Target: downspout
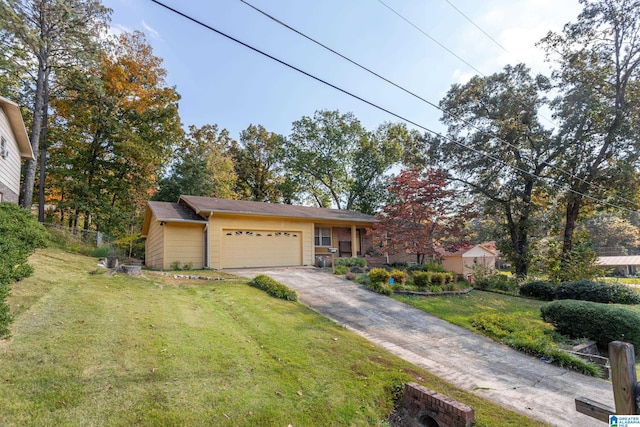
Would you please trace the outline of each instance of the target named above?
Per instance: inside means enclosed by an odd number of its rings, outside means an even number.
[[[206,255],[204,261],[204,268],[206,269],[210,269],[210,241],[209,226],[210,220],[214,212],[210,212],[207,218],[207,223],[206,221],[204,233],[206,234],[205,245],[204,250]]]

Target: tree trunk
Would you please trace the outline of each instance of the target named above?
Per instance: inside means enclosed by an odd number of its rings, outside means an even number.
[[[40,47],[40,53],[33,112],[34,116],[33,118],[32,131],[30,137],[30,142],[33,152],[36,157],[36,160],[29,160],[26,162],[25,175],[20,196],[20,206],[24,208],[30,209],[33,201],[33,195],[37,163],[37,157],[39,153],[39,145],[44,109],[44,92],[45,82],[48,78],[48,74],[43,58],[45,55],[45,47]]]
[[[47,159],[46,155],[47,151],[47,141],[48,119],[49,91],[49,82],[47,77],[44,83],[44,93],[43,116],[42,139],[40,143],[40,162],[39,185],[38,208],[38,219],[40,223],[44,223],[45,219],[45,189],[46,169]]]
[[[582,196],[573,193],[569,198],[566,208],[565,223],[562,252],[562,257],[564,258],[571,252],[572,248],[573,235],[575,230],[577,221],[582,204]]]

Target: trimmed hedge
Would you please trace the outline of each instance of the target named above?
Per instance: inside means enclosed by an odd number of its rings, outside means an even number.
[[[371,282],[365,286],[372,291],[385,295],[391,295],[393,292],[391,285],[385,282]]]
[[[609,342],[622,339],[634,345],[637,354],[640,349],[640,314],[620,306],[587,301],[567,300],[560,300],[547,303],[541,307],[542,319],[554,325],[558,333],[574,338],[586,338],[594,340],[601,346],[607,346]]]
[[[334,268],[334,274],[339,275],[345,275],[350,272],[349,267],[341,265],[339,265]]]
[[[249,282],[250,286],[260,289],[275,297],[286,300],[293,301],[297,301],[298,299],[297,293],[289,288],[285,285],[268,276],[262,274],[257,276]]]
[[[640,293],[626,285],[617,283],[607,283],[583,280],[572,282],[563,282],[555,289],[555,300],[566,300],[564,299],[589,301],[603,303],[628,304],[640,304]]]
[[[394,269],[390,272],[390,276],[394,279],[394,283],[405,284],[408,276],[408,274],[404,271],[396,269]]]
[[[533,281],[522,285],[519,290],[520,295],[527,297],[534,298],[546,301],[551,301],[555,299],[555,291],[557,286],[550,282],[542,281]]]

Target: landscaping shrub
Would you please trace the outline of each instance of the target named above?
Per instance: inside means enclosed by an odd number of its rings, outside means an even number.
[[[413,277],[414,285],[417,287],[421,289],[426,289],[429,285],[431,282],[431,272],[420,271],[416,271],[413,273]]]
[[[555,294],[556,286],[550,282],[544,281],[531,281],[533,282],[526,283],[521,286],[519,290],[520,295],[527,297],[534,298],[546,301],[551,301],[555,298]]]
[[[444,273],[448,271],[443,267],[441,263],[435,260],[426,260],[424,264],[422,266],[422,270],[424,271],[439,272]]]
[[[565,367],[593,376],[600,376],[599,370],[595,365],[563,351],[557,347],[552,338],[543,328],[522,323],[520,318],[516,315],[492,312],[485,312],[474,315],[471,319],[471,325],[480,332],[515,349],[519,350],[537,357],[545,357],[557,365]]]
[[[391,268],[396,269],[407,269],[409,266],[410,265],[406,262],[393,262],[389,264],[388,264]]]
[[[637,354],[640,349],[640,314],[620,306],[587,301],[567,300],[560,300],[547,303],[541,307],[542,318],[555,326],[558,333],[574,338],[587,338],[595,341],[602,346],[607,346],[609,342],[622,339],[633,344]]]
[[[337,266],[356,267],[365,268],[366,266],[366,259],[362,258],[352,258],[348,257],[350,258],[339,258],[335,259],[336,265]]]
[[[357,278],[356,274],[352,272],[347,272],[345,276],[346,279],[352,281],[356,279]]]
[[[8,324],[13,320],[5,300],[9,293],[9,287],[11,283],[24,279],[33,273],[33,268],[27,264],[28,257],[39,247],[44,247],[48,237],[46,230],[38,223],[36,218],[31,215],[29,211],[21,209],[13,203],[0,203],[0,338],[9,335]]]
[[[378,282],[383,283],[388,283],[390,276],[391,278],[390,273],[386,270],[382,268],[373,268],[368,274],[368,276],[371,282],[374,283]]]
[[[367,285],[367,288],[377,293],[383,294],[386,295],[391,295],[393,291],[391,287],[388,283],[384,282],[380,282],[372,281]]]
[[[395,269],[390,272],[390,276],[394,279],[394,282],[397,283],[404,285],[406,282],[408,275],[405,271]]]
[[[285,285],[279,282],[268,276],[262,274],[257,276],[249,282],[249,285],[265,291],[269,294],[275,297],[291,301],[297,301],[298,297],[296,292],[290,289]]]
[[[339,265],[334,268],[334,274],[339,275],[345,275],[350,272],[349,267],[343,265]]]
[[[447,272],[431,272],[431,283],[442,286],[448,283],[452,282],[455,276],[453,273]]]
[[[560,300],[568,299],[588,301],[604,303],[629,304],[640,304],[640,294],[626,285],[618,283],[609,283],[597,282],[586,280],[571,282],[564,282],[559,285],[555,291],[555,299]]]
[[[430,285],[429,287],[429,291],[435,293],[439,293],[443,292],[443,287],[438,285]]]
[[[176,270],[176,271],[181,269],[181,262],[177,260],[170,262],[170,267],[172,270]]]

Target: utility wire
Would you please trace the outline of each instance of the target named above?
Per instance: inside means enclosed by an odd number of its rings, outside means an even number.
[[[456,115],[450,111],[441,107],[410,90],[396,83],[363,65],[355,61],[335,50],[296,29],[270,14],[257,7],[245,0],[239,0],[239,1],[266,17],[292,31],[304,38],[347,61],[352,64],[398,89],[431,106],[437,109],[446,115],[460,121],[466,125],[478,131],[488,135],[508,146],[520,151],[520,147],[513,144],[494,134],[488,132],[478,126],[463,118]],[[556,170],[569,177],[601,190],[607,190],[601,186],[585,180],[555,165],[548,164],[549,168]],[[636,204],[632,201],[620,196],[615,197],[634,206]],[[386,6],[385,2],[379,1]]]
[[[302,74],[366,104],[434,135],[452,142],[462,148],[466,149],[510,168],[523,174],[531,176],[536,179],[544,182],[543,178],[519,167],[510,164],[490,154],[481,151],[473,147],[468,146],[450,137],[441,134],[418,123],[389,110],[371,101],[365,99],[349,91],[320,78],[265,52],[219,30],[199,20],[165,4],[158,0],[149,0],[152,2],[188,20],[217,34],[243,46],[284,66]],[[568,191],[607,206],[631,212],[636,212],[630,209],[613,204],[604,200],[600,200],[595,197],[569,188]],[[559,184],[551,184],[559,187]]]
[[[398,12],[383,1],[382,0],[378,0],[380,3],[397,16],[411,26],[428,38],[438,45],[443,49],[475,71],[480,75],[485,76],[482,72],[454,52],[446,46],[419,27],[411,21],[406,18]]]
[[[496,40],[482,28],[453,4],[450,0],[445,0],[449,5],[468,21],[480,31],[495,44],[499,47],[505,52],[511,55],[511,53],[501,44]],[[521,62],[523,61],[518,61]]]
[[[384,6],[411,26],[450,53],[462,62],[470,67],[481,75],[486,78],[487,76],[471,65],[465,60],[456,54],[452,52],[441,43],[427,33],[418,26],[388,5],[382,0],[377,1]],[[569,177],[574,179],[591,187],[606,191],[607,189],[598,184],[591,182],[557,166],[553,165],[548,165],[549,167],[558,171]],[[463,16],[498,45],[502,49],[509,53],[501,44],[496,41],[474,22],[452,4],[449,0],[445,0]],[[487,133],[474,125],[461,118],[457,117],[453,114],[438,107],[436,107],[451,117],[461,121],[467,125],[477,130]],[[635,207],[635,202],[618,195],[614,195],[614,197]],[[550,124],[556,127],[559,127],[554,121],[542,114],[538,113],[538,115]],[[495,135],[488,133],[489,135],[513,148],[517,148],[508,142]],[[511,54],[514,58],[520,62],[515,56]],[[430,106],[434,104],[429,102]]]

